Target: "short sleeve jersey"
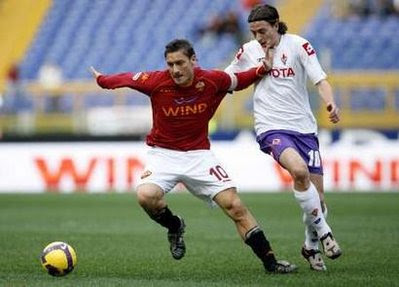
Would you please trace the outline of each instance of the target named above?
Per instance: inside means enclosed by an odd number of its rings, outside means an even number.
[[[308,77],[313,84],[316,84],[327,77],[322,69],[317,58],[315,51],[309,42],[300,36],[289,34],[281,35],[280,41],[274,52],[273,67],[269,74],[258,82],[255,86],[253,101],[254,106],[255,129],[257,136],[269,130],[287,130],[296,131],[302,133],[317,133],[317,124],[310,107],[309,98],[306,86]],[[226,68],[225,72],[239,72],[255,66],[266,56],[261,46],[255,39],[243,45],[230,65]]]
[[[116,75],[121,86],[133,88],[149,96],[151,100],[153,125],[151,130],[147,137],[146,141],[148,145],[183,151],[203,149],[210,149],[210,143],[208,137],[208,124],[220,103],[232,85],[231,77],[226,73],[222,71],[212,70],[203,70],[199,68],[194,68],[194,80],[191,86],[187,87],[181,87],[175,84],[168,71],[156,71],[150,72],[128,73]],[[108,77],[116,77],[114,76],[99,76],[99,84],[105,83]],[[114,89],[119,85],[113,85]],[[103,85],[107,88],[107,84]]]

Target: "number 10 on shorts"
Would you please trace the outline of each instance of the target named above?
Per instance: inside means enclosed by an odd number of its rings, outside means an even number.
[[[310,150],[308,153],[309,159],[308,166],[315,167],[320,167],[321,163],[320,156],[320,154],[318,150]]]
[[[229,177],[226,171],[219,165],[216,166],[211,168],[210,167],[209,174],[216,177],[217,179],[217,180],[225,182],[226,181],[230,181]]]

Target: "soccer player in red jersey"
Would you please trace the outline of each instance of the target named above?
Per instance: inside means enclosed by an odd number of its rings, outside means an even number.
[[[225,95],[230,91],[244,89],[263,77],[271,68],[271,60],[267,58],[259,66],[240,73],[232,74],[215,70],[204,70],[196,66],[196,56],[192,45],[186,40],[177,39],[167,44],[164,54],[167,66],[167,70],[159,71],[105,75],[91,68],[99,86],[108,89],[128,87],[150,96],[153,114],[153,127],[146,140],[149,147],[147,164],[137,188],[138,203],[155,222],[168,229],[168,239],[171,253],[174,259],[179,260],[185,255],[186,248],[183,236],[185,229],[185,222],[180,216],[174,215],[168,207],[164,197],[177,183],[182,182],[192,194],[209,202],[215,202],[233,220],[240,236],[262,262],[266,271],[276,273],[289,273],[296,270],[296,266],[285,261],[277,261],[268,240],[253,216],[239,198],[235,185],[220,163],[211,151],[208,136],[208,124]]]

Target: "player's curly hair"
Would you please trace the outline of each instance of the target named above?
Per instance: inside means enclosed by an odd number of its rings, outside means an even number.
[[[248,17],[248,23],[254,22],[257,21],[265,21],[273,25],[278,22],[278,33],[282,35],[286,33],[288,29],[287,25],[283,22],[279,22],[279,14],[276,8],[270,5],[265,4],[263,5],[258,5],[253,8],[250,13]]]
[[[165,57],[166,59],[167,54],[174,52],[181,51],[182,51],[184,55],[185,55],[189,58],[196,54],[192,45],[188,40],[184,39],[174,39],[165,46],[164,58]]]

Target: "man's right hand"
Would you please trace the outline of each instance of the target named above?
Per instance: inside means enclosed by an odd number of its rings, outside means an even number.
[[[94,78],[96,79],[103,74],[99,72],[92,66],[91,65],[90,70]]]
[[[274,49],[269,46],[264,47],[265,57],[263,61],[262,62],[263,66],[264,66],[266,71],[269,72],[273,67],[273,61],[274,53]]]
[[[265,52],[265,57],[262,61],[261,64],[263,64],[259,66],[257,70],[257,74],[260,76],[264,76],[271,70],[273,66],[273,62],[274,50],[268,46],[264,48],[263,48]]]
[[[329,113],[329,117],[330,121],[331,122],[335,124],[339,122],[340,120],[339,112],[340,112],[338,107],[337,106],[334,102],[327,104],[327,106],[326,108]]]

